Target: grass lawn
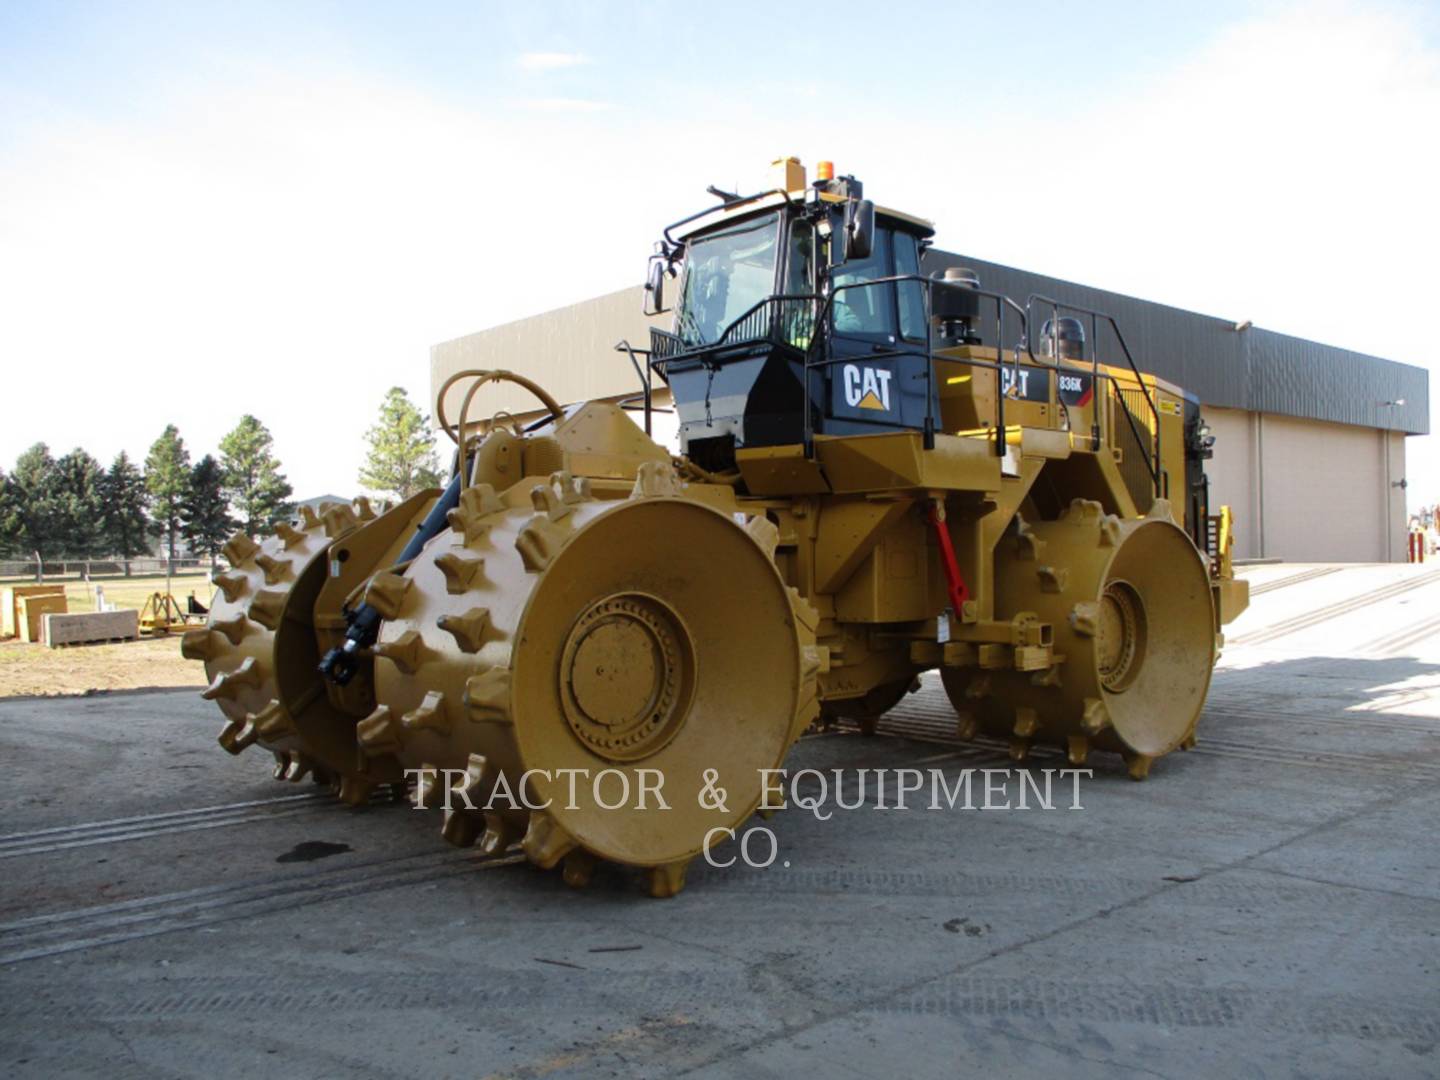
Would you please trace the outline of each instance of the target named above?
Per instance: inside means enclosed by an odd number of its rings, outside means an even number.
[[[151,593],[165,591],[166,577],[160,576],[111,577],[97,578],[90,584],[75,578],[47,579],[47,583],[64,584],[69,612],[91,612],[95,610],[93,588],[97,584],[103,588],[106,601],[115,607],[141,609]],[[188,572],[171,577],[171,590],[183,611],[186,599],[192,591],[200,602],[208,607],[212,589],[207,573]],[[33,579],[4,579],[0,585],[34,584]]]

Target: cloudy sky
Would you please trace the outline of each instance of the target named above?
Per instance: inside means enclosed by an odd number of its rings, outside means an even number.
[[[27,3],[8,0],[0,19],[0,468],[32,442],[141,456],[166,423],[175,422],[198,457],[247,411],[268,423],[298,496],[354,490],[363,433],[391,384],[428,398],[428,347],[438,341],[636,283],[658,226],[706,204],[705,184],[756,189],[771,157],[832,158],[887,203],[936,219],[942,247],[1436,369],[1440,261],[1440,10],[1434,3],[829,3],[807,12],[749,3]],[[1411,501],[1440,501],[1440,439],[1410,440]],[[1083,236],[1053,223],[1083,216],[1095,225]]]

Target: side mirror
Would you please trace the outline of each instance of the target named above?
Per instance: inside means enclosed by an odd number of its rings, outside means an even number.
[[[846,249],[845,254],[846,260],[868,258],[872,253],[875,228],[875,211],[874,202],[867,200],[852,200],[846,204],[845,216]]]
[[[664,297],[665,260],[659,256],[652,256],[649,263],[643,308],[643,313],[649,317],[665,312]]]

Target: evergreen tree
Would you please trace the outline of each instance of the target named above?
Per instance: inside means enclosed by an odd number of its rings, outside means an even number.
[[[273,438],[267,428],[253,416],[245,415],[233,430],[220,441],[220,448],[226,494],[239,519],[240,526],[249,536],[257,535],[288,514],[290,506],[287,501],[293,489],[286,480],[272,451]]]
[[[152,446],[146,459],[145,482],[150,498],[151,519],[157,531],[165,540],[170,560],[175,558],[177,540],[181,534],[182,508],[188,494],[190,474],[189,455],[175,425],[168,426]]]
[[[191,470],[188,496],[182,506],[182,532],[195,554],[208,556],[213,561],[230,536],[235,532],[237,524],[230,515],[229,503],[224,490],[224,472],[219,462],[211,455],[206,454]]]
[[[104,472],[99,462],[85,450],[78,447],[55,462],[55,487],[59,546],[64,556],[77,559],[90,559],[105,554],[102,493],[101,488]]]
[[[411,401],[403,388],[393,387],[386,394],[380,409],[379,423],[368,430],[365,437],[368,448],[366,461],[358,480],[365,488],[403,500],[423,489],[439,485],[441,481],[435,450],[435,440],[426,416]]]
[[[10,486],[15,542],[21,554],[27,557],[38,551],[42,559],[59,558],[62,552],[61,508],[58,490],[56,464],[45,443],[37,443],[20,455],[10,479]]]
[[[109,551],[126,561],[127,576],[129,571],[128,560],[148,550],[146,533],[150,530],[147,512],[149,499],[144,476],[123,450],[116,457],[105,476],[102,488],[104,503],[103,529]]]
[[[12,482],[0,468],[0,557],[10,556],[19,553],[20,525]]]

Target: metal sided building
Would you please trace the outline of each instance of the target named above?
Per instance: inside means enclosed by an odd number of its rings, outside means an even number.
[[[924,273],[939,273],[951,265],[973,268],[985,289],[1008,294],[1022,304],[1035,293],[1108,313],[1117,320],[1139,367],[1196,394],[1215,437],[1214,457],[1208,464],[1211,507],[1230,504],[1236,516],[1236,556],[1302,562],[1379,562],[1405,560],[1405,436],[1429,434],[1427,370],[1416,367],[943,251],[931,250],[925,255]],[[432,392],[453,372],[466,368],[511,368],[533,378],[563,402],[595,399],[618,401],[636,397],[641,384],[629,357],[614,348],[623,339],[638,348],[648,346],[650,324],[669,329],[669,314],[652,319],[642,315],[642,288],[638,286],[434,345],[431,351]],[[535,412],[535,402],[516,387],[504,384],[487,388],[477,404],[485,417],[500,408],[522,417]],[[1117,342],[1102,322],[1097,341],[1101,363],[1124,363]],[[674,442],[676,427],[673,413],[654,416],[654,437]],[[993,345],[994,330],[981,327],[985,345]],[[663,392],[655,397],[656,407],[669,407]],[[453,418],[459,399],[446,402]]]

